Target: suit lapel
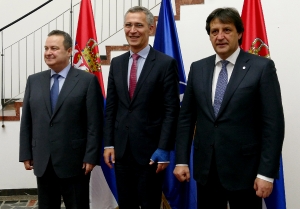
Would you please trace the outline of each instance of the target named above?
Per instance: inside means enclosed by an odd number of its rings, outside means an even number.
[[[41,86],[43,94],[44,101],[47,109],[48,111],[49,116],[51,116],[51,109],[50,92],[50,83],[51,75],[50,70],[48,70],[44,72],[41,78],[40,83],[41,81]]]
[[[205,97],[207,102],[207,106],[212,117],[214,118],[214,112],[212,100],[212,84],[213,74],[215,66],[215,60],[216,56],[215,55],[210,57],[207,60],[206,66],[204,66],[203,73],[203,77],[204,79],[202,81],[204,86],[205,92]]]
[[[129,105],[130,101],[129,95],[128,88],[129,90],[128,82],[128,64],[129,62],[130,52],[128,52],[123,56],[123,60],[120,63],[122,64],[117,66],[120,66],[120,69],[125,69],[126,70],[121,70],[122,72],[122,83],[124,91],[124,94]],[[124,66],[127,66],[127,67],[124,68]]]
[[[77,73],[73,67],[71,67],[70,71],[69,71],[62,88],[59,94],[55,110],[54,111],[52,117],[56,114],[60,107],[63,103],[66,98],[76,85],[79,79],[77,76],[78,76],[78,71]]]
[[[250,68],[250,64],[248,62],[249,58],[247,57],[247,53],[241,50],[239,55],[237,59],[229,82],[226,89],[222,103],[219,111],[219,115],[220,115],[227,105],[231,98],[234,93]]]
[[[131,102],[132,103],[140,90],[146,78],[147,78],[153,67],[155,62],[155,52],[152,47],[151,47],[148,55],[146,59],[140,75],[138,80],[134,94],[132,99]]]

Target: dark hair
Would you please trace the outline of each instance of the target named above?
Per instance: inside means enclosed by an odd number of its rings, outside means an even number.
[[[217,8],[207,17],[206,22],[206,30],[208,35],[210,35],[210,23],[215,19],[219,19],[221,23],[232,23],[235,25],[236,29],[239,34],[244,32],[244,28],[242,20],[238,12],[235,8]],[[242,35],[241,38],[239,40],[239,45],[243,44],[242,43]]]
[[[72,48],[73,44],[73,42],[71,36],[67,33],[63,31],[59,30],[55,30],[51,31],[48,35],[48,37],[51,36],[55,35],[59,36],[63,36],[64,38],[63,44],[65,49],[68,50],[70,48]]]
[[[131,8],[125,13],[124,20],[125,20],[127,14],[129,13],[133,13],[142,12],[146,15],[146,19],[149,26],[154,24],[154,17],[152,13],[147,8],[140,6],[135,6]]]

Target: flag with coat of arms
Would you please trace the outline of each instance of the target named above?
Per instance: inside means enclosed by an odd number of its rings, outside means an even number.
[[[270,59],[270,53],[265,24],[263,12],[260,0],[244,0],[244,2],[241,17],[244,25],[243,42],[241,48],[250,53],[265,57]],[[263,204],[263,209],[286,209],[285,192],[283,170],[282,157],[281,155],[279,165],[279,178],[274,180],[273,187],[273,191],[269,197],[264,199]]]
[[[76,68],[84,70],[95,75],[98,79],[101,89],[103,98],[105,103],[105,92],[101,67],[101,63],[98,46],[95,24],[94,19],[91,2],[90,0],[82,0],[80,6],[80,11],[78,21],[77,32],[75,41],[75,45],[73,55],[73,64]],[[117,200],[117,194],[114,170],[109,169],[105,164],[102,155],[99,155],[101,159],[100,160],[100,166],[96,166],[93,170],[91,174],[90,185],[90,207],[93,209],[103,208],[110,209],[114,209],[118,207]],[[102,150],[103,152],[103,145]]]

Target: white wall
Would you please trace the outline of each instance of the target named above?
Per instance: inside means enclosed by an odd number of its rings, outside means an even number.
[[[300,180],[299,176],[300,172],[300,152],[298,151],[300,147],[300,130],[299,126],[300,114],[299,110],[300,104],[300,95],[297,90],[296,84],[300,76],[300,71],[298,57],[299,55],[300,41],[299,37],[300,25],[297,20],[298,9],[300,8],[300,2],[295,0],[261,0],[265,19],[269,44],[272,58],[275,62],[281,86],[284,110],[285,111],[286,129],[285,140],[283,150],[283,160],[286,192],[287,208],[300,208],[300,202],[298,199],[298,194],[300,186]],[[177,26],[185,69],[188,74],[190,64],[194,61],[210,55],[214,53],[205,30],[205,19],[214,8],[226,6],[235,7],[241,12],[243,4],[243,0],[206,0],[204,5],[186,6],[181,6],[181,20],[177,22]],[[15,188],[28,188],[35,187],[35,180],[31,172],[23,171],[23,165],[18,162],[18,136],[19,122],[6,122],[6,127],[0,130],[0,189]],[[35,24],[30,21],[25,21],[23,25],[17,27],[18,34],[8,35],[7,45],[14,41],[17,36],[22,37],[43,24],[61,12],[65,11],[69,6],[69,1],[54,0],[49,7],[38,14],[39,18],[35,20]],[[40,4],[41,0],[27,0],[25,5],[23,2],[22,8],[15,11],[5,8],[10,4],[9,8],[15,8],[16,4],[25,0],[0,0],[0,27],[29,11]],[[104,54],[105,50],[105,45],[115,45],[127,43],[122,32],[112,39],[107,41],[100,45],[100,54]],[[109,67],[103,65],[103,75],[106,83]],[[154,9],[153,14],[158,15],[158,9]],[[113,57],[121,53],[119,52],[113,52]],[[96,18],[96,27],[101,27],[97,23]],[[149,43],[153,43],[152,37]],[[76,4],[79,0],[73,2]]]
[[[24,168],[23,163],[18,163],[19,149],[18,150],[19,140],[18,142],[19,134],[19,130],[20,122],[5,122],[5,128],[0,128],[0,189],[4,189],[27,188],[36,188],[36,180],[33,171],[26,171]]]

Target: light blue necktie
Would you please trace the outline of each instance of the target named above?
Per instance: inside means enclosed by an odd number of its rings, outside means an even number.
[[[222,60],[221,63],[222,63],[222,67],[218,77],[215,94],[214,103],[214,110],[215,116],[216,118],[220,109],[225,91],[227,86],[228,80],[228,75],[226,66],[230,62],[226,60]]]
[[[50,91],[51,107],[51,112],[53,113],[54,110],[56,105],[59,93],[59,82],[58,80],[60,76],[59,74],[53,74],[52,76],[54,80],[54,82],[52,86]]]

